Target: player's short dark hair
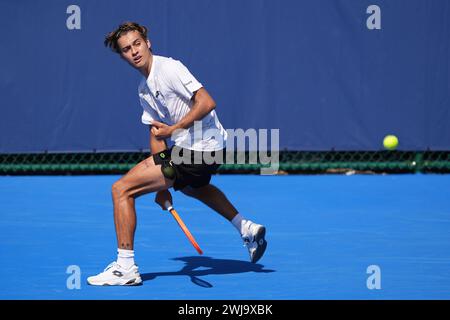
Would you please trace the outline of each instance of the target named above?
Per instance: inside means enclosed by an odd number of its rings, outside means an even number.
[[[146,27],[139,24],[135,22],[126,21],[119,25],[119,27],[113,31],[107,34],[104,41],[104,45],[114,51],[121,54],[120,48],[118,46],[118,39],[123,35],[131,31],[137,31],[141,35],[144,40],[147,40],[147,34],[148,30]]]

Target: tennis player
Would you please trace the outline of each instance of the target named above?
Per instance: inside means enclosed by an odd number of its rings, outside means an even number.
[[[117,260],[108,265],[102,273],[88,278],[88,283],[92,285],[139,285],[142,281],[134,257],[134,239],[136,224],[135,199],[142,195],[172,188],[201,201],[231,222],[240,234],[248,250],[251,262],[256,263],[264,254],[267,244],[265,237],[265,227],[244,218],[219,189],[210,183],[211,175],[215,173],[221,163],[208,161],[204,159],[216,159],[223,155],[227,135],[217,116],[215,102],[203,86],[180,61],[153,54],[146,27],[133,22],[126,22],[107,35],[104,44],[120,55],[120,57],[141,73],[143,77],[138,89],[140,101],[143,109],[142,122],[149,127],[149,133],[151,156],[139,163],[112,186],[112,194],[114,210],[114,218],[118,248]],[[191,159],[181,163],[172,159],[175,155],[183,159]]]

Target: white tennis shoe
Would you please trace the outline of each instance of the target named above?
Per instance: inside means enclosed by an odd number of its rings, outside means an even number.
[[[130,286],[142,284],[142,280],[139,273],[137,265],[134,265],[128,269],[124,269],[118,264],[114,261],[105,268],[103,272],[95,276],[88,277],[87,281],[89,285],[106,286],[114,286],[119,285]]]
[[[265,240],[265,236],[266,230],[264,226],[254,223],[248,220],[243,227],[243,233],[242,238],[244,242],[244,246],[246,246],[249,252],[251,262],[256,263],[263,255],[266,249],[267,245],[267,241]]]

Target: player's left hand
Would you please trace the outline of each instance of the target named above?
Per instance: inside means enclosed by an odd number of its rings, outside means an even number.
[[[158,139],[162,139],[169,138],[172,134],[174,130],[174,128],[165,124],[154,120],[153,122],[152,120],[152,126],[151,131],[154,136]]]

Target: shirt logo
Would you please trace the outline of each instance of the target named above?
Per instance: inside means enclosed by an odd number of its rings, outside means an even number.
[[[156,97],[157,99],[160,94],[160,91],[156,91]]]

